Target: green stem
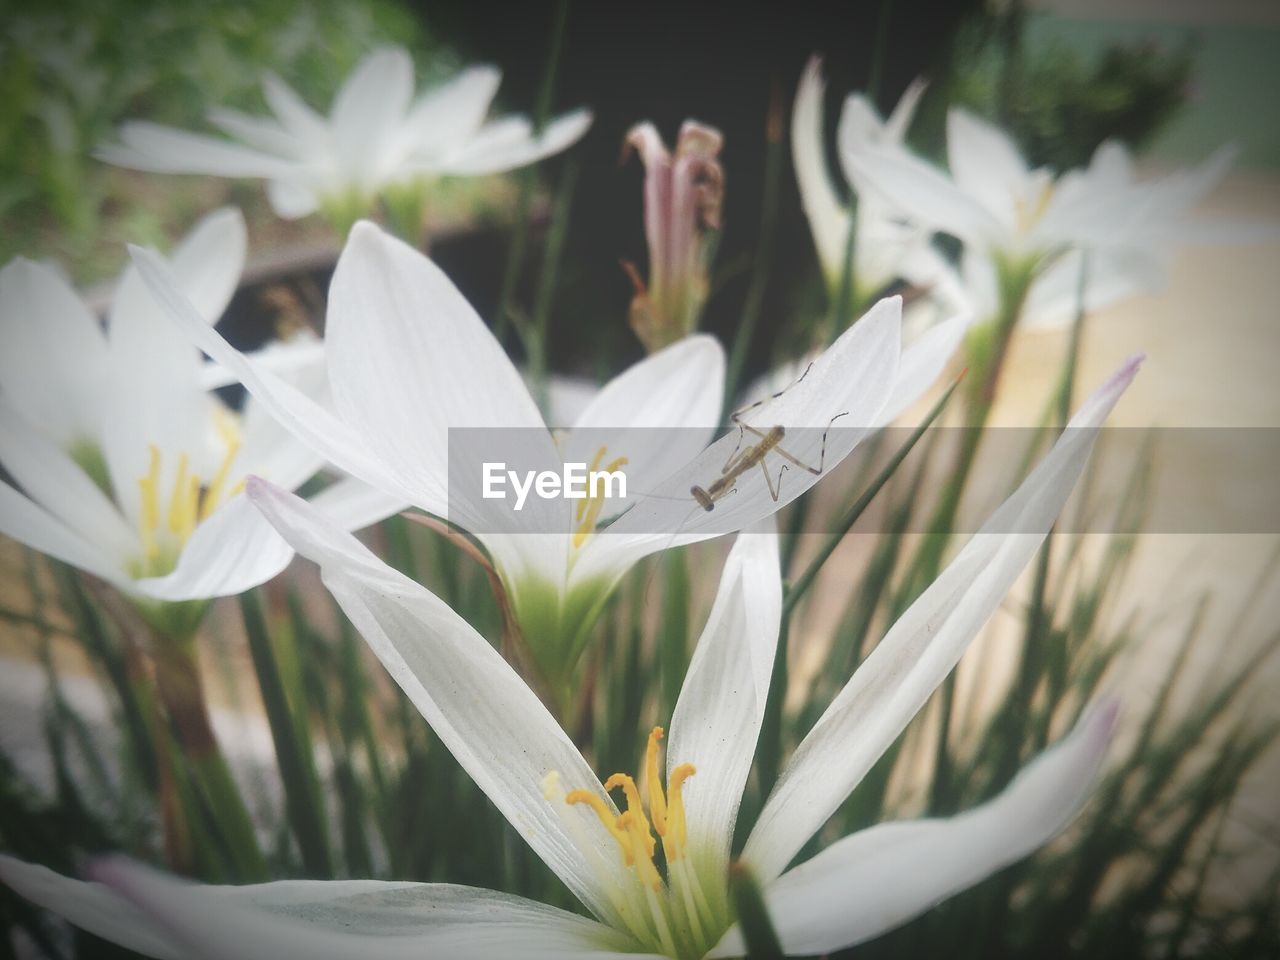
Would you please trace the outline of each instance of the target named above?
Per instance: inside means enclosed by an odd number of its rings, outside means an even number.
[[[154,637],[154,657],[158,695],[173,726],[187,767],[226,843],[228,859],[233,863],[240,880],[252,882],[267,879],[268,871],[255,834],[252,820],[214,735],[193,638],[167,638],[158,633]]]
[[[766,157],[760,234],[754,260],[751,279],[744,304],[739,327],[735,335],[727,367],[725,386],[725,404],[721,420],[727,419],[728,414],[735,406],[748,351],[759,320],[773,256],[773,241],[778,210],[779,185],[781,178],[783,154],[783,116],[784,110],[780,89],[775,85],[766,122]]]
[[[806,569],[793,581],[784,601],[783,616],[789,616],[798,601],[809,588],[825,563],[843,539],[887,482],[892,477],[915,446],[940,415],[959,384],[958,380],[950,386],[871,483],[844,514]]]
[[[528,242],[529,218],[535,181],[534,166],[522,170],[519,176],[519,195],[517,209],[517,221],[502,281],[494,324],[495,334],[501,341],[506,332],[517,285],[522,270]],[[569,5],[567,0],[559,0],[555,9],[548,60],[541,82],[533,118],[534,134],[540,133],[548,120],[563,43]]]
[[[251,590],[240,595],[241,614],[271,733],[284,789],[289,819],[307,873],[316,878],[333,877],[333,866],[326,836],[320,786],[310,752],[300,744],[258,593]]]

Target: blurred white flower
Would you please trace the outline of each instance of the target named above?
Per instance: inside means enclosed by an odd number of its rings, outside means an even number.
[[[367,881],[289,881],[242,887],[200,887],[119,858],[97,861],[90,884],[0,856],[0,878],[14,890],[100,936],[149,956],[169,958],[196,952],[210,960],[271,956],[331,960],[436,956],[709,958],[742,956],[745,948],[731,907],[728,879],[735,826],[764,717],[783,608],[776,534],[766,527],[741,534],[726,562],[718,592],[671,717],[665,762],[660,757],[661,727],[651,732],[640,778],[618,773],[602,782],[548,710],[495,648],[427,589],[396,572],[302,501],[255,479],[249,493],[299,552],[319,564],[323,580],[387,668],[475,782],[591,915],[586,917],[519,897],[457,885]],[[792,755],[749,833],[741,859],[763,889],[772,922],[787,955],[821,955],[872,939],[1032,852],[1068,824],[1089,796],[1114,725],[1115,705],[1092,709],[1064,740],[1035,760],[994,800],[953,818],[889,823],[851,834],[790,870],[791,862],[898,737],[951,670],[1038,548],[1081,474],[1104,418],[1135,374],[1131,362],[1087,401],[1052,450],[881,640]]]
[[[324,461],[285,431],[252,399],[240,413],[228,408],[210,388],[219,381],[189,341],[166,318],[134,267],[126,270],[119,283],[105,328],[54,269],[19,258],[0,271],[0,463],[18,487],[0,481],[0,533],[98,576],[142,603],[196,600],[237,593],[271,578],[293,554],[240,492],[243,478],[249,471],[268,476],[291,490],[315,474]],[[225,208],[204,218],[175,250],[169,266],[205,326],[216,322],[236,288],[245,256],[245,228],[239,212]],[[347,479],[317,496],[333,520],[355,528],[387,514],[396,506],[358,482]],[[297,383],[315,379],[317,348],[303,340],[271,349],[271,363]]]
[[[1067,175],[1087,186],[1088,193],[1102,202],[1112,197],[1119,215],[1080,230],[1073,247],[1045,264],[1033,281],[1023,307],[1022,323],[1029,327],[1059,327],[1070,323],[1082,305],[1090,313],[1142,293],[1160,293],[1167,285],[1174,257],[1184,246],[1241,244],[1280,240],[1280,231],[1275,223],[1218,220],[1193,217],[1194,210],[1223,181],[1237,153],[1233,146],[1222,147],[1197,167],[1145,179],[1137,178],[1131,154],[1122,144],[1109,141],[1098,147],[1088,167]],[[989,317],[996,311],[998,298],[998,265],[979,249],[969,249],[964,254],[961,270],[966,290],[979,316]]]
[[[636,289],[630,310],[630,324],[650,353],[694,332],[708,292],[708,273],[718,231],[724,190],[723,171],[717,158],[724,140],[718,129],[687,119],[680,129],[673,155],[666,147],[653,123],[640,123],[626,134],[625,149],[636,149],[645,167],[644,192],[644,219],[649,258],[647,287],[632,264],[624,263]]]
[[[97,155],[108,162],[141,170],[266,179],[269,202],[280,217],[294,219],[321,210],[337,223],[346,225],[370,211],[376,197],[393,187],[415,188],[438,176],[472,176],[512,170],[563,150],[583,135],[592,120],[589,111],[577,110],[555,119],[536,135],[528,118],[516,115],[485,121],[501,77],[499,70],[485,66],[469,68],[415,100],[413,63],[405,48],[389,47],[377,50],[360,63],[339,91],[326,118],[276,76],[267,74],[262,86],[272,117],[258,117],[223,108],[210,110],[208,120],[233,140],[189,132],[144,121],[127,122],[120,130],[120,143],[101,147]]]
[[[851,227],[857,226],[853,247],[852,280],[855,296],[862,301],[882,293],[896,278],[924,284],[938,268],[940,258],[929,245],[930,231],[926,221],[916,221],[867,186],[847,158],[874,144],[901,150],[925,84],[919,80],[909,85],[888,119],[883,121],[872,103],[862,94],[849,94],[844,102],[837,132],[838,151],[845,177],[856,198],[856,208],[841,199],[826,162],[823,123],[824,81],[819,57],[809,59],[798,87],[792,115],[791,145],[799,190],[829,292],[836,297],[843,280]]]

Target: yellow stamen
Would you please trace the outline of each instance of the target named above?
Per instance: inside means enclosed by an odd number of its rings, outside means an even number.
[[[643,811],[639,791],[633,778],[625,774],[615,773],[603,784],[607,793],[619,788],[623,790],[627,805],[627,814],[634,816],[636,834],[648,857],[652,857],[657,845],[651,834],[649,823]]]
[[[578,788],[565,795],[565,803],[569,805],[584,804],[591,808],[622,849],[626,863],[629,867],[633,862],[630,834],[622,824],[622,817],[616,817],[602,798],[593,792]]]
[[[154,559],[159,553],[159,545],[155,537],[160,521],[160,514],[158,490],[161,465],[160,449],[152,443],[149,447],[149,465],[147,475],[138,480],[141,497],[140,505],[139,528],[145,554],[148,559]]]
[[[687,828],[682,793],[682,788],[685,781],[696,773],[695,765],[685,763],[677,766],[670,774],[667,793],[668,819],[671,829],[670,838],[664,838],[664,849],[667,853],[669,861],[673,861],[683,855],[687,844]]]
[[[695,773],[695,767],[688,763],[680,764],[671,771],[667,791],[663,790],[659,764],[659,744],[664,734],[662,727],[654,727],[648,738],[644,766],[650,820],[643,811],[640,791],[633,777],[623,773],[614,773],[603,785],[606,792],[622,789],[626,802],[626,811],[615,817],[604,798],[590,790],[575,790],[564,796],[566,804],[588,804],[618,844],[626,865],[635,867],[638,879],[654,891],[663,890],[664,881],[653,860],[656,848],[655,831],[662,840],[668,871],[685,855],[687,836],[682,790],[684,782]],[[544,783],[544,795],[550,800],[556,796],[558,777],[549,777]]]
[[[189,458],[185,452],[180,455],[177,473],[171,494],[167,520],[169,529],[180,541],[185,542],[193,531],[197,520],[199,500],[199,477],[189,474]]]
[[[588,476],[593,472],[597,471],[606,453],[606,446],[602,446],[597,449],[588,468]],[[575,515],[576,522],[581,523],[591,501],[589,498],[581,501],[577,504]]]
[[[1026,233],[1032,229],[1044,214],[1052,197],[1055,185],[1050,181],[1041,185],[1029,204],[1021,197],[1015,198],[1015,215],[1019,232]]]
[[[574,532],[573,541],[574,548],[580,548],[587,538],[594,532],[597,521],[604,505],[604,496],[593,494],[594,485],[589,485],[588,496],[578,503],[575,514],[577,526]],[[595,473],[599,471],[600,465],[606,453],[606,446],[601,446],[596,452],[587,471],[588,479]],[[629,460],[625,457],[617,457],[604,467],[604,471],[611,473],[628,464]]]
[[[199,518],[202,522],[215,510],[222,500],[222,490],[228,479],[232,466],[241,446],[241,441],[233,426],[220,421],[219,430],[227,450],[212,480],[205,491],[201,505]]]
[[[645,759],[645,776],[649,802],[650,816],[658,836],[665,837],[667,832],[667,810],[666,799],[663,792],[658,760],[659,744],[664,735],[663,727],[655,726],[649,735]]]

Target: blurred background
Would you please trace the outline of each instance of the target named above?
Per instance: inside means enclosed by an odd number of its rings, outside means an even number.
[[[636,121],[652,120],[669,140],[688,116],[722,129],[727,198],[702,328],[734,343],[766,222],[773,254],[756,334],[746,346],[744,381],[804,352],[825,294],[785,143],[789,109],[806,59],[823,55],[829,140],[845,92],[866,89],[885,113],[916,76],[930,81],[910,142],[923,155],[942,158],[946,107],[961,103],[1008,129],[1031,162],[1060,171],[1083,164],[1108,137],[1130,144],[1147,175],[1198,163],[1226,141],[1240,146],[1238,162],[1196,216],[1280,226],[1280,5],[1244,0],[1060,0],[991,4],[970,0],[896,0],[778,4],[416,2],[389,0],[209,0],[198,5],[130,0],[7,1],[0,54],[0,263],[18,255],[55,262],[102,307],[130,242],[168,247],[205,211],[227,202],[242,208],[250,225],[250,268],[223,327],[242,345],[258,344],[291,325],[311,325],[340,241],[318,217],[287,223],[274,218],[257,183],[128,172],[91,157],[125,119],[144,118],[199,130],[211,105],[261,110],[260,74],[273,69],[321,108],[361,57],[385,42],[411,50],[421,87],[475,61],[501,66],[500,108],[532,114],[546,88],[554,111],[589,105],[597,119],[580,145],[529,173],[452,182],[433,196],[428,250],[486,319],[537,298],[547,233],[558,224],[563,242],[545,346],[553,373],[599,379],[644,356],[626,320],[632,288],[618,261],[645,262],[640,162],[622,157],[623,136]],[[1096,384],[1134,350],[1147,352],[1147,366],[1112,420],[1120,427],[1258,428],[1259,448],[1229,447],[1227,464],[1154,458],[1150,474],[1207,510],[1232,508],[1223,477],[1242,477],[1261,500],[1274,503],[1280,451],[1271,429],[1280,429],[1280,240],[1241,246],[1198,246],[1180,251],[1168,286],[1090,315],[1080,350],[1078,383]],[[1246,712],[1266,731],[1280,720],[1280,667],[1270,654],[1280,618],[1275,527],[1255,533],[1149,533],[1124,543],[1125,571],[1090,630],[1118,637],[1113,686],[1137,703],[1166,702],[1171,670],[1181,678],[1166,710],[1203,726],[1170,734],[1153,780],[1177,767],[1183,783],[1207,782],[1209,767],[1169,757],[1219,749],[1206,732]],[[1086,932],[1075,901],[1044,880],[1015,935],[975,940],[973,956],[1029,955],[1042,916],[1061,956],[1268,956],[1280,941],[1280,750],[1267,738],[1237,779],[1194,823],[1151,833],[1150,856],[1106,857],[1085,898],[1106,919]],[[89,728],[111,722],[96,660],[82,650],[58,580],[9,540],[0,542],[0,766],[4,795],[0,847],[24,830],[52,834],[74,822],[56,856],[121,844],[122,823],[93,812],[53,745],[66,713],[49,708],[54,683]],[[207,656],[218,716],[270,810],[278,792],[260,703],[237,679],[248,670],[236,613],[216,607]],[[991,423],[1032,427],[1051,399],[1068,349],[1068,330],[1016,331]],[[846,583],[865,576],[877,543],[855,534],[834,556],[791,643],[796,676],[813,678],[849,616]],[[980,702],[999,698],[1001,669],[1021,632],[1025,596],[1013,600],[961,671],[960,688]],[[864,954],[908,957],[963,925],[965,903]],[[320,634],[343,629],[305,570],[293,576]],[[435,851],[421,862],[363,864],[413,876],[457,862],[456,853]],[[776,216],[764,216],[770,143],[782,143]],[[1099,535],[1078,548],[1109,573],[1115,544]],[[885,807],[921,808],[902,772],[901,800],[886,789]],[[1231,687],[1231,709],[1201,712],[1205,696]],[[1247,668],[1251,692],[1234,697],[1236,670]],[[1096,833],[1121,847],[1133,825]],[[26,921],[23,908],[0,899],[1,917]],[[914,424],[934,397],[903,419]],[[925,733],[917,754],[932,755]]]

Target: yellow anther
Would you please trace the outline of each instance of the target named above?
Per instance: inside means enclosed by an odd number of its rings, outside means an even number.
[[[604,789],[608,792],[621,788],[627,803],[626,815],[631,815],[634,821],[634,835],[639,839],[648,857],[652,858],[656,844],[650,832],[649,823],[643,811],[641,797],[634,779],[626,774],[615,773],[604,782]]]
[[[654,727],[649,735],[644,762],[644,773],[652,826],[642,807],[641,794],[634,779],[625,773],[615,773],[603,783],[605,792],[622,789],[626,803],[626,810],[616,816],[604,797],[593,791],[578,789],[563,796],[568,805],[584,804],[590,807],[618,844],[627,866],[633,866],[640,881],[655,891],[663,891],[664,881],[653,860],[656,849],[655,831],[662,839],[667,865],[673,864],[685,854],[687,835],[682,790],[684,782],[695,773],[695,766],[686,762],[671,770],[667,789],[664,793],[659,765],[659,744],[664,734],[662,727]],[[553,773],[543,780],[543,796],[553,803],[560,795],[559,776]]]
[[[223,486],[227,485],[227,478],[232,470],[232,464],[241,446],[238,436],[223,434],[223,439],[227,441],[227,453],[223,454],[223,462],[219,463],[218,470],[205,490],[205,498],[200,505],[200,519],[205,520],[216,509],[223,495]]]
[[[602,460],[606,453],[606,446],[601,446],[596,451],[588,468],[588,477],[593,472],[597,471]],[[576,522],[581,523],[588,508],[591,503],[591,499],[587,498],[579,502],[576,507],[575,518]]]
[[[598,472],[607,448],[602,445],[596,452],[587,471],[588,481],[588,495],[578,503],[575,514],[577,525],[574,532],[573,541],[574,548],[580,548],[585,541],[594,531],[600,514],[604,505],[604,494],[596,492],[598,485],[591,482],[592,475]],[[604,467],[604,472],[613,473],[629,463],[627,457],[617,457]]]
[[[565,795],[565,803],[569,805],[585,804],[593,810],[602,824],[614,838],[622,849],[626,864],[631,865],[633,861],[631,850],[631,837],[626,827],[622,825],[622,817],[616,817],[602,797],[588,790],[576,789]]]
[[[139,529],[146,557],[153,560],[159,553],[159,546],[155,535],[160,525],[160,511],[158,491],[161,466],[161,458],[160,449],[152,443],[149,447],[149,465],[147,474],[138,480],[140,495]]]
[[[663,890],[663,879],[653,862],[653,854],[655,843],[649,829],[648,822],[638,809],[629,809],[618,818],[618,826],[629,833],[631,840],[632,861],[642,883],[656,891]],[[643,856],[639,855],[641,851],[646,851]]]
[[[1038,222],[1044,214],[1053,195],[1054,187],[1052,181],[1041,183],[1029,204],[1023,197],[1015,197],[1015,214],[1019,232],[1025,233],[1030,231]]]
[[[180,455],[177,473],[171,494],[168,515],[168,528],[183,544],[191,535],[197,523],[199,502],[199,477],[189,474],[189,458],[185,452]]]
[[[663,727],[655,726],[650,733],[646,749],[645,762],[645,777],[649,802],[650,815],[656,832],[660,836],[665,837],[667,830],[667,808],[666,799],[663,791],[659,765],[659,744],[664,735]]]
[[[673,861],[683,854],[687,843],[687,829],[682,792],[683,783],[697,772],[695,766],[689,763],[684,763],[677,766],[670,774],[667,793],[668,821],[670,828],[670,835],[664,839],[664,845],[669,861]]]

